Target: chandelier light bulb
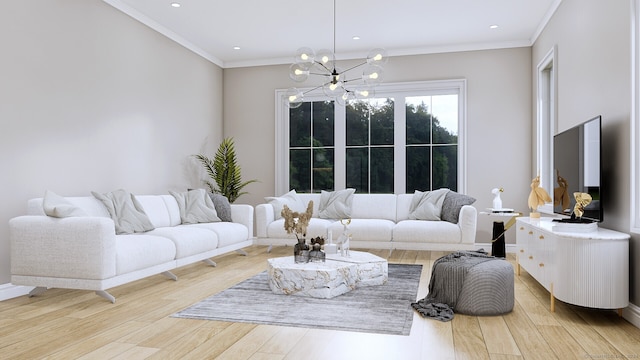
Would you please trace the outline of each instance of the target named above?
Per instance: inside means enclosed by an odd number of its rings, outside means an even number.
[[[386,50],[379,48],[377,48],[370,51],[367,56],[367,63],[372,64],[378,65],[385,64],[388,60]]]
[[[304,98],[303,92],[296,88],[289,88],[286,93],[287,99],[287,105],[291,108],[297,108],[302,105]]]

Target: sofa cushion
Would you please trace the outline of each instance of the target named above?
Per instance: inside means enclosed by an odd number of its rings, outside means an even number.
[[[352,240],[357,241],[390,241],[392,238],[392,232],[395,224],[392,220],[378,219],[352,219],[347,228],[347,233],[352,235]],[[333,240],[336,241],[343,232],[343,226],[338,220],[330,225],[329,229],[332,233]]]
[[[320,236],[326,239],[327,235],[327,227],[335,221],[333,220],[324,219],[316,218],[310,218],[309,224],[307,228],[306,239],[314,238]],[[295,239],[295,234],[288,234],[284,228],[284,219],[280,219],[272,222],[267,226],[267,237],[272,238],[280,238],[284,239],[288,238]],[[294,243],[292,241],[292,246]]]
[[[226,222],[232,222],[231,207],[227,197],[221,194],[209,193],[209,195],[213,203],[216,210],[217,215],[221,221]]]
[[[450,191],[447,189],[438,189],[438,190],[422,192],[416,190],[413,196],[409,215],[409,219],[416,220],[423,220],[440,221],[441,217],[442,205],[446,195]]]
[[[281,212],[285,204],[292,212],[305,212],[307,207],[307,203],[303,202],[297,195],[295,190],[292,190],[287,193],[279,197],[265,197],[265,201],[273,206],[274,210],[274,217],[276,220],[282,218]]]
[[[104,194],[102,194],[92,191],[92,195],[103,203],[115,224],[115,228],[116,234],[128,234],[148,231],[155,228],[134,195],[122,189],[120,189]]]
[[[184,225],[190,228],[199,228],[216,233],[217,234],[218,240],[218,247],[223,247],[248,240],[249,236],[247,227],[239,223],[227,222],[218,222],[214,223],[205,223],[186,225]]]
[[[457,224],[459,219],[459,214],[462,206],[467,205],[471,205],[477,200],[470,196],[458,193],[453,191],[449,191],[445,197],[442,207],[441,219],[445,221]]]
[[[192,225],[177,225],[179,226],[157,228],[154,230],[149,232],[148,234],[162,236],[171,240],[174,244],[176,248],[176,259],[179,259],[216,249],[219,243],[218,235],[214,232],[203,228],[192,227]]]
[[[218,217],[212,201],[204,189],[195,189],[183,192],[168,191],[175,199],[179,207],[182,224],[207,223],[210,222],[219,222],[220,218]]]
[[[353,195],[352,215],[352,219],[384,219],[396,222],[396,205],[397,195],[393,194],[356,194]]]
[[[402,242],[429,243],[445,243],[458,244],[461,240],[461,229],[455,224],[444,221],[405,220],[397,223],[393,229],[393,241]]]
[[[135,198],[141,206],[155,228],[162,227],[173,226],[173,218],[178,217],[177,225],[180,223],[180,215],[176,205],[173,211],[169,210],[166,203],[176,203],[175,199],[170,195],[139,195]]]
[[[321,196],[320,200],[318,217],[329,219],[346,219],[351,217],[353,200],[353,196],[355,189],[350,188],[346,189],[333,191],[321,191]]]
[[[133,271],[145,269],[175,260],[176,252],[176,248],[173,242],[169,238],[146,234],[126,234],[116,236],[116,273],[119,275],[129,273]]]
[[[79,207],[74,205],[63,197],[51,191],[46,190],[43,200],[43,210],[47,216],[62,218],[67,217],[84,216],[88,216],[88,213]]]

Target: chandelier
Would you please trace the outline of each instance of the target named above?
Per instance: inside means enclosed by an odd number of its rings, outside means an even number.
[[[382,81],[383,71],[382,67],[388,60],[385,49],[378,48],[371,50],[364,61],[354,66],[344,70],[337,67],[335,58],[336,42],[335,20],[336,16],[336,4],[333,0],[333,50],[323,49],[316,52],[312,48],[304,47],[297,49],[294,63],[290,67],[289,77],[296,82],[304,82],[311,76],[319,76],[322,80],[322,84],[306,91],[293,87],[287,90],[287,103],[290,108],[297,108],[303,103],[305,94],[321,88],[325,95],[343,105],[349,100],[364,99],[374,96],[374,87]],[[363,67],[360,75],[352,78],[347,77],[346,72]]]

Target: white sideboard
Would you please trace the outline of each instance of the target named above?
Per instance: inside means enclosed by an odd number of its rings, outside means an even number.
[[[534,219],[522,217],[516,220],[517,275],[522,267],[545,288],[550,292],[550,303],[551,311],[555,310],[555,299],[571,304],[592,308],[621,310],[629,305],[629,235],[611,230],[599,228],[591,232],[564,232],[556,231],[557,223],[548,218]]]

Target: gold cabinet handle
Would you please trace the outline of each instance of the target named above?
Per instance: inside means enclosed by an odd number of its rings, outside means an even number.
[[[529,259],[533,259],[533,256],[531,255],[530,254]]]
[[[544,263],[540,263],[539,266],[540,267],[544,267]]]
[[[529,231],[528,234],[531,235],[533,234],[533,231]]]
[[[520,230],[524,230],[524,226],[522,226],[521,225]]]
[[[523,253],[524,253],[524,249],[520,249],[520,252]]]
[[[540,240],[543,240],[544,238],[543,234],[542,236],[541,234],[539,237]]]

